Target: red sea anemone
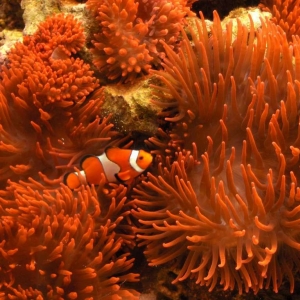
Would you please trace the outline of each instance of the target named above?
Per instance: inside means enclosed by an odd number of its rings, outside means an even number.
[[[94,188],[84,188],[75,196],[66,186],[54,191],[44,191],[43,193],[24,187],[20,193],[16,188],[13,198],[8,200],[1,199],[1,216],[0,221],[1,253],[0,296],[15,299],[139,299],[136,291],[121,288],[122,281],[138,281],[138,275],[127,272],[133,263],[128,254],[120,250],[124,240],[123,235],[118,234],[118,227],[127,213],[122,211],[126,197],[112,198],[108,209],[103,210]]]
[[[3,66],[1,76],[1,92],[14,104],[14,108],[19,115],[26,119],[33,118],[32,122],[38,124],[42,124],[49,128],[49,120],[52,119],[54,114],[63,114],[64,109],[69,108],[75,104],[78,106],[83,103],[87,96],[98,86],[98,82],[90,69],[89,65],[84,63],[81,59],[70,57],[83,47],[85,41],[82,28],[73,17],[58,15],[47,19],[40,25],[38,30],[33,36],[25,37],[23,43],[18,43],[12,48],[8,54],[8,62],[7,67]],[[32,116],[34,111],[36,116]],[[64,113],[68,115],[69,111]],[[30,118],[27,114],[31,114]]]
[[[300,12],[300,5],[299,1],[291,0],[275,0],[271,1],[262,1],[261,7],[264,9],[270,10],[272,12],[273,16],[271,20],[276,24],[277,24],[286,32],[288,39],[292,39],[292,35],[298,35],[300,32],[300,22],[298,17]],[[267,7],[265,8],[264,3]]]
[[[77,20],[71,15],[56,14],[56,15],[49,17],[43,22],[39,24],[38,29],[33,36],[29,37],[25,37],[25,41],[30,42],[28,41],[33,40],[35,48],[39,49],[39,55],[41,52],[49,50],[51,53],[52,57],[54,56],[53,51],[57,51],[58,48],[64,53],[69,56],[72,54],[76,54],[79,50],[81,50],[85,43],[85,39],[81,22]]]
[[[183,31],[182,47],[178,55],[164,43],[168,58],[164,62],[165,71],[152,71],[166,84],[155,88],[164,100],[158,103],[163,107],[169,107],[167,120],[178,125],[170,133],[182,138],[177,147],[193,149],[192,153],[178,150],[176,157],[163,159],[158,168],[158,176],[150,174],[135,191],[136,210],[132,211],[142,226],[137,230],[140,245],[146,245],[145,254],[151,265],[160,265],[175,259],[180,269],[174,283],[192,277],[198,284],[208,286],[210,291],[219,283],[226,289],[233,289],[236,285],[241,293],[250,289],[257,293],[260,289],[270,287],[277,292],[285,277],[290,281],[290,292],[294,290],[294,273],[299,271],[300,262],[299,191],[298,182],[299,174],[300,132],[298,105],[300,95],[299,74],[299,44],[289,45],[283,30],[268,21],[262,22],[262,28],[255,32],[251,21],[249,30],[239,22],[236,40],[232,39],[230,23],[223,31],[218,16],[214,12],[214,21],[211,29],[212,35],[208,37],[204,22],[197,24],[197,31],[190,30],[193,41],[192,45]],[[201,158],[198,162],[197,150]]]
[[[103,89],[98,89],[88,100],[87,98],[99,85],[88,64],[73,56],[84,44],[83,30],[73,17],[58,15],[47,19],[33,36],[25,37],[23,43],[18,43],[8,54],[7,64],[1,67],[0,98],[0,179],[3,186],[8,182],[6,189],[0,191],[0,242],[1,246],[0,299],[7,299],[116,299],[137,299],[140,293],[122,286],[124,282],[134,282],[138,280],[138,274],[127,273],[134,263],[126,249],[132,248],[135,244],[133,240],[132,225],[129,221],[129,207],[126,202],[127,189],[121,185],[106,185],[101,182],[97,192],[94,187],[83,187],[78,191],[72,191],[62,184],[58,187],[65,169],[74,165],[82,155],[90,153],[97,154],[107,146],[127,142],[127,137],[121,139],[117,132],[113,130],[108,118],[100,119],[98,115],[103,99]]]
[[[79,23],[72,16],[57,15],[46,19],[39,27],[38,31],[32,36],[25,37],[23,43],[17,43],[8,54],[8,61],[6,65],[1,67],[0,95],[1,109],[0,116],[1,128],[0,161],[3,162],[0,172],[0,177],[2,181],[16,175],[27,175],[38,166],[38,171],[51,171],[51,166],[54,162],[48,152],[54,151],[53,147],[63,149],[54,153],[63,152],[65,148],[72,148],[73,154],[77,145],[70,145],[71,140],[75,143],[76,138],[81,131],[81,145],[85,145],[84,140],[90,139],[92,135],[104,130],[104,126],[99,124],[98,110],[102,100],[101,89],[93,99],[87,101],[87,97],[99,84],[88,64],[84,63],[81,59],[72,57],[84,44],[84,35]],[[114,135],[108,130],[102,132],[101,141],[108,140]],[[103,147],[103,143],[99,144],[100,135],[88,145],[96,144]],[[55,160],[55,164],[64,164],[63,160]],[[85,131],[86,138],[82,137]],[[88,128],[94,132],[89,133]],[[85,146],[87,152],[90,148]],[[58,138],[62,143],[57,142]],[[92,127],[91,122],[95,123]]]
[[[95,57],[94,62],[97,67],[106,74],[108,78],[112,80],[117,79],[128,81],[132,81],[140,74],[147,74],[152,65],[159,65],[161,61],[165,56],[165,51],[159,41],[162,40],[175,50],[178,46],[178,42],[181,26],[184,22],[184,18],[190,11],[186,0],[158,1],[110,0],[105,2],[94,0],[89,0],[86,5],[95,17],[99,25],[99,32],[95,34],[93,43],[94,47],[93,52]]]

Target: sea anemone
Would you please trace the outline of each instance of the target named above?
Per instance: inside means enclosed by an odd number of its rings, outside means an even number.
[[[138,299],[139,292],[124,287],[124,282],[136,282],[139,275],[127,272],[132,267],[134,259],[129,257],[128,249],[133,248],[135,244],[129,214],[130,207],[126,202],[127,188],[121,185],[104,184],[104,180],[99,182],[99,187],[81,187],[76,193],[60,183],[66,168],[73,168],[81,156],[92,153],[97,154],[109,145],[126,145],[127,137],[121,138],[109,121],[110,117],[100,119],[98,115],[103,99],[103,92],[101,88],[95,91],[99,84],[89,66],[80,59],[71,56],[83,47],[84,39],[82,28],[73,17],[59,15],[48,18],[33,36],[24,37],[24,43],[18,43],[8,54],[8,63],[1,67],[0,98],[1,109],[0,114],[0,178],[3,188],[7,181],[7,187],[0,191],[0,238],[1,250],[0,299],[7,299],[120,299]],[[86,97],[95,92],[88,100]]]
[[[159,65],[161,61],[165,56],[165,51],[159,41],[162,40],[175,50],[178,48],[178,43],[181,25],[184,23],[184,18],[187,14],[191,14],[186,0],[158,1],[111,0],[104,2],[93,0],[89,0],[86,5],[98,22],[99,28],[99,32],[94,35],[93,45],[94,63],[110,80],[119,79],[122,81],[132,81],[140,74],[147,74],[152,65]]]
[[[77,20],[71,15],[55,14],[55,15],[47,17],[45,21],[38,25],[38,30],[30,37],[25,37],[25,44],[30,43],[30,40],[33,40],[34,45],[37,50],[38,48],[40,53],[47,50],[52,51],[51,55],[54,56],[53,51],[58,51],[63,53],[69,56],[72,54],[76,54],[80,50],[81,50],[85,43],[85,37],[83,32],[83,28],[81,22]]]
[[[299,1],[291,0],[274,0],[272,1],[262,1],[261,7],[263,9],[271,11],[273,16],[271,19],[274,23],[279,25],[285,31],[287,36],[290,41],[293,35],[298,35],[300,32],[300,22],[298,17],[300,12],[300,5]]]
[[[294,289],[294,281],[293,274],[299,269],[299,252],[300,248],[299,233],[299,194],[296,190],[296,175],[292,173],[292,182],[287,189],[284,174],[275,186],[271,171],[265,177],[268,182],[260,182],[249,165],[241,164],[239,169],[234,163],[234,149],[227,161],[221,156],[216,169],[211,169],[211,161],[208,152],[202,155],[202,166],[198,165],[195,155],[188,152],[184,155],[179,152],[178,159],[170,166],[160,165],[158,177],[148,173],[148,181],[144,181],[135,191],[137,210],[132,212],[143,226],[137,229],[140,246],[146,246],[145,254],[151,266],[159,265],[176,259],[180,269],[174,283],[190,278],[195,279],[197,284],[208,286],[211,292],[218,282],[223,285],[224,290],[238,288],[240,295],[244,289],[247,293],[251,287],[257,293],[259,289],[272,287],[277,293],[285,275],[289,279],[291,293]],[[246,160],[247,150],[245,156],[240,159]],[[218,172],[221,168],[224,174]]]
[[[23,43],[18,43],[12,48],[8,54],[8,65],[2,67],[1,78],[1,91],[14,105],[15,112],[23,119],[31,118],[31,121],[36,124],[40,123],[49,128],[49,121],[55,115],[63,114],[64,109],[68,109],[65,115],[69,114],[69,108],[75,104],[78,106],[84,102],[86,98],[98,85],[98,80],[94,77],[89,65],[84,63],[82,59],[70,57],[84,46],[84,38],[83,31],[79,24],[73,17],[58,15],[46,19],[39,27],[36,33],[32,36],[25,37]]]
[[[27,175],[38,166],[38,171],[49,170],[54,162],[48,152],[52,150],[51,144],[57,148],[57,140],[69,140],[68,137],[76,135],[73,131],[80,131],[79,127],[88,128],[90,121],[100,123],[97,110],[102,102],[101,88],[94,99],[89,102],[85,98],[99,86],[98,81],[94,76],[88,64],[84,63],[81,59],[70,56],[78,51],[84,45],[84,38],[83,31],[78,22],[73,17],[58,15],[46,19],[39,27],[38,31],[32,36],[25,37],[23,43],[17,43],[7,55],[8,63],[1,67],[0,96],[1,109],[0,114],[0,132],[1,136],[0,153],[0,161],[5,162],[1,167],[0,176],[2,182],[15,175]],[[62,146],[71,147],[65,141]],[[108,140],[112,136],[106,131]],[[98,134],[102,129],[97,129]]]
[[[264,10],[268,10],[272,8],[274,0],[261,0],[258,6]]]
[[[208,37],[203,17],[201,23],[197,21],[197,32],[190,29],[192,44],[184,32],[182,46],[178,55],[164,43],[168,58],[164,62],[164,71],[153,71],[165,85],[155,87],[164,100],[156,103],[165,108],[169,106],[167,121],[178,124],[170,133],[182,137],[178,149],[185,147],[192,151],[177,151],[176,157],[166,157],[158,167],[158,174],[148,174],[148,180],[144,180],[135,190],[136,210],[131,211],[141,223],[141,228],[137,229],[140,245],[146,246],[145,254],[151,265],[159,265],[176,259],[180,270],[174,283],[193,277],[198,284],[208,286],[210,291],[219,283],[226,289],[233,289],[237,285],[240,294],[251,289],[256,293],[259,289],[272,287],[276,293],[286,276],[289,280],[291,293],[294,289],[294,273],[299,270],[300,231],[299,222],[299,191],[297,178],[299,178],[300,126],[298,118],[299,86],[299,46],[296,42],[290,46],[282,29],[268,21],[262,22],[262,28],[255,32],[251,21],[249,30],[238,21],[237,40],[232,40],[230,23],[223,32],[217,13],[214,11],[214,20],[211,30],[211,37]]]
[[[122,210],[126,198],[118,199],[112,198],[108,210],[103,211],[96,192],[93,187],[82,188],[76,197],[67,187],[63,186],[59,189],[41,193],[28,187],[19,192],[15,190],[13,199],[7,200],[1,199],[1,219],[0,224],[1,246],[1,285],[0,292],[1,296],[11,299],[54,299],[125,299],[138,299],[138,293],[133,290],[123,289],[120,284],[124,281],[137,281],[139,275],[127,272],[133,263],[133,259],[129,259],[129,254],[120,250],[124,239],[117,233],[117,228],[124,217]]]

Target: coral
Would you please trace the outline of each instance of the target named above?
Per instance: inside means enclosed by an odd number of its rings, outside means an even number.
[[[94,64],[111,80],[118,79],[122,81],[133,81],[140,74],[147,74],[152,65],[158,66],[165,55],[164,49],[159,41],[163,40],[173,48],[177,49],[181,25],[184,23],[184,17],[191,12],[185,0],[159,1],[152,0],[146,1],[122,0],[110,0],[103,3],[97,0],[90,0],[85,3],[99,24],[99,32],[95,34],[93,42],[94,48],[92,51],[95,57]]]
[[[208,286],[210,291],[220,282],[224,290],[238,288],[240,294],[251,289],[256,293],[263,288],[272,288],[276,293],[286,277],[290,283],[290,293],[294,290],[294,273],[299,272],[299,176],[300,130],[298,108],[299,96],[299,45],[296,41],[290,46],[282,29],[268,21],[263,22],[261,28],[254,32],[253,21],[249,30],[238,21],[237,39],[232,40],[232,25],[228,24],[226,30],[222,30],[218,15],[214,11],[214,21],[209,38],[203,18],[197,25],[197,31],[190,29],[192,44],[183,31],[182,47],[177,54],[164,42],[167,58],[164,62],[164,71],[151,71],[161,79],[165,86],[155,86],[164,101],[156,101],[162,108],[168,105],[171,109],[163,113],[169,122],[178,124],[170,130],[171,142],[159,144],[162,134],[154,141],[159,148],[170,150],[169,144],[177,142],[177,158],[163,157],[158,167],[158,175],[148,173],[148,180],[144,180],[135,190],[135,200],[136,210],[132,211],[142,227],[137,229],[140,246],[146,246],[144,253],[153,267],[176,259],[179,270],[175,283],[192,277],[198,284]],[[172,137],[181,137],[181,141],[177,141]],[[184,146],[192,151],[180,150]]]
[[[39,24],[44,22],[46,18],[62,12],[62,8],[60,5],[59,0],[45,0],[41,1],[33,0],[21,0],[21,4],[23,11],[22,17],[24,21],[25,25],[23,32],[24,35],[33,35],[37,31]]]
[[[246,25],[248,29],[250,28],[250,24],[249,13],[251,16],[251,18],[253,22],[254,30],[256,30],[261,27],[261,19],[266,19],[266,18],[270,19],[272,16],[271,12],[266,11],[262,11],[260,8],[256,7],[253,7],[249,8],[238,8],[234,10],[231,11],[228,16],[221,20],[222,28],[226,30],[226,25],[230,22],[232,22],[232,38],[235,39],[237,35],[238,22],[236,21],[238,20],[244,25]]]
[[[13,0],[11,1],[1,1],[0,6],[0,32],[4,29],[16,29],[14,28],[22,29],[24,26],[24,22],[22,18],[22,14],[23,12],[21,8],[20,2],[22,1],[18,0]]]
[[[105,212],[102,208],[94,188],[82,188],[76,197],[67,187],[63,187],[53,192],[44,191],[42,194],[27,187],[20,192],[15,190],[13,201],[1,200],[1,220],[0,224],[1,246],[1,295],[5,295],[11,299],[91,299],[132,299],[138,299],[138,293],[133,290],[122,289],[120,284],[124,281],[138,281],[138,275],[126,272],[133,265],[133,258],[129,259],[129,253],[119,253],[124,239],[115,231],[126,214],[122,213],[123,206],[126,198],[112,198],[109,209]]]
[[[162,109],[154,105],[149,106],[149,101],[153,96],[150,84],[156,81],[154,77],[149,77],[147,78],[142,78],[138,79],[133,83],[129,85],[111,84],[104,87],[104,96],[105,100],[101,108],[101,116],[112,115],[112,121],[115,127],[119,132],[134,135],[135,133],[138,135],[152,136],[156,133],[158,126],[157,113]]]

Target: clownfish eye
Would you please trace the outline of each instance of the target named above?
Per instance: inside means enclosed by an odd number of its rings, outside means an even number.
[[[139,159],[140,160],[144,159],[144,157],[142,156],[140,156]]]

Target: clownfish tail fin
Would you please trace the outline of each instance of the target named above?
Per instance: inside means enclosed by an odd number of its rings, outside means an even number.
[[[82,184],[78,175],[74,172],[69,172],[65,174],[63,180],[64,184],[66,185],[71,189],[75,189],[81,186],[81,184]]]

